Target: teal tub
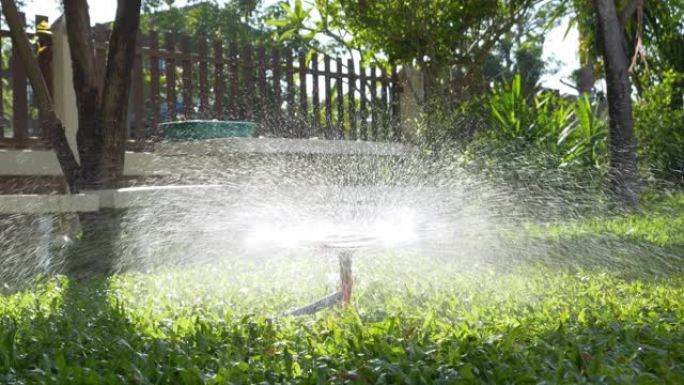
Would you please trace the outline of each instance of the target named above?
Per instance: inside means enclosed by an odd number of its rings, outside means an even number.
[[[257,124],[252,122],[238,121],[197,120],[192,121],[180,121],[164,123],[159,125],[163,131],[165,139],[170,141],[211,139],[237,137],[253,137]]]

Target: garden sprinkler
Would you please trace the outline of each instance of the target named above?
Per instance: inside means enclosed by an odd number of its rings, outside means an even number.
[[[340,269],[340,291],[336,292],[310,304],[293,311],[289,314],[296,316],[301,315],[312,314],[341,302],[343,305],[348,306],[351,302],[353,284],[352,263],[352,257],[356,249],[368,246],[374,242],[374,239],[366,237],[346,237],[344,238],[338,238],[327,240],[321,244],[322,248],[327,249],[333,249],[337,251]]]

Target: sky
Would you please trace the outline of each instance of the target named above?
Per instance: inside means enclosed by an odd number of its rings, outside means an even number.
[[[561,79],[568,80],[573,70],[579,67],[579,59],[577,53],[578,32],[573,28],[566,34],[568,20],[564,20],[561,24],[548,33],[544,46],[543,57],[547,63],[554,62],[546,67],[552,70],[557,70],[543,76],[542,85],[548,88],[558,89],[563,93],[576,93],[573,89],[561,83]],[[25,9],[27,20],[33,20],[36,14],[48,16],[50,20],[58,19],[60,12],[56,0],[29,0]],[[89,0],[91,23],[107,22],[114,19],[117,1],[112,0]],[[176,0],[175,3],[179,6],[186,2],[185,0]],[[265,0],[266,5],[277,2],[277,0]]]

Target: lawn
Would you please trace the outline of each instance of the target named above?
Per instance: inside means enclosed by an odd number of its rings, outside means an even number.
[[[684,275],[681,271],[683,196],[678,196],[648,205],[643,214],[580,221],[531,229],[524,245],[535,245],[535,255],[521,261],[454,259],[421,255],[360,255],[355,261],[356,284],[353,307],[327,310],[313,316],[295,317],[282,316],[287,310],[334,291],[335,256],[284,256],[261,260],[235,260],[222,265],[126,274],[83,282],[70,282],[64,277],[46,278],[17,293],[0,297],[0,384],[99,384],[247,384],[262,383],[351,384],[591,383],[640,384],[684,384]],[[550,257],[535,259],[546,251]]]

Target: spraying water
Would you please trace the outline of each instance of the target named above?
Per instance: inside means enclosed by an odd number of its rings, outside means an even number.
[[[246,263],[254,279],[268,280],[275,275],[286,275],[293,286],[313,281],[323,285],[337,285],[335,255],[329,248],[359,249],[353,257],[362,266],[354,272],[358,277],[396,279],[388,274],[387,264],[408,265],[407,269],[428,279],[431,272],[421,269],[427,266],[437,269],[446,262],[466,271],[479,266],[507,267],[522,261],[553,261],[557,255],[569,254],[562,245],[530,236],[525,227],[531,223],[546,224],[579,217],[586,209],[597,205],[594,198],[575,193],[573,197],[549,186],[563,176],[560,171],[537,181],[536,187],[495,184],[457,165],[458,153],[427,155],[410,148],[386,153],[355,150],[344,153],[317,152],[242,154],[233,152],[233,141],[222,147],[220,142],[211,142],[211,148],[177,167],[172,173],[154,184],[122,189],[119,193],[129,201],[122,215],[122,232],[117,245],[117,270],[152,272],[159,269],[193,266],[215,266],[215,273],[232,278],[238,285],[237,271],[244,275]],[[10,215],[3,217],[1,259],[3,276],[26,278],[37,272],[59,271],[65,239],[52,236],[50,258],[38,245],[46,232],[34,223],[29,233],[20,224],[35,221],[54,221],[54,218]],[[584,244],[573,245],[572,255],[589,255],[608,263],[625,262],[624,256],[645,245],[628,245],[618,240],[595,240]],[[161,162],[179,159],[178,154],[161,152]],[[650,254],[665,261],[664,252],[650,250]]]

